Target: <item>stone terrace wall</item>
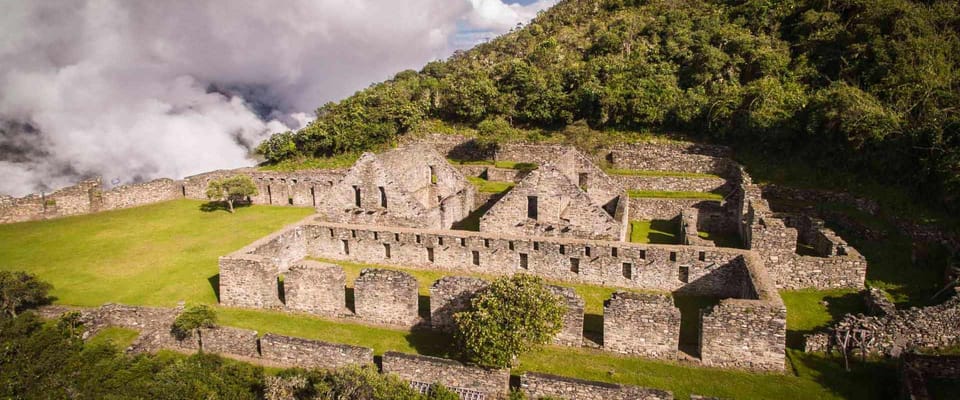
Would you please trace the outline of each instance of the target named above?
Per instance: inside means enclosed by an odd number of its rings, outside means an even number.
[[[562,238],[533,238],[460,231],[437,231],[387,227],[376,227],[314,222],[300,226],[306,236],[309,255],[332,259],[433,269],[505,275],[522,272],[562,281],[651,290],[674,291],[694,282],[697,294],[706,296],[733,297],[742,292],[739,285],[728,281],[728,267],[738,270],[743,268],[731,263],[749,252],[735,249],[686,246],[654,245]]]
[[[99,211],[102,203],[101,197],[102,189],[101,179],[97,178],[83,181],[76,185],[60,189],[49,194],[33,194],[20,198],[15,198],[7,196],[0,196],[0,223],[11,223],[55,218],[89,213]]]
[[[603,349],[620,353],[638,355],[651,358],[673,359],[677,357],[681,319],[681,313],[674,305],[672,299],[665,295],[617,292],[604,304],[603,327]]]
[[[383,355],[382,364],[382,373],[392,373],[407,381],[429,384],[439,383],[453,389],[464,389],[479,392],[494,398],[506,397],[509,391],[509,385],[510,373],[508,369],[489,369],[466,365],[452,360],[393,352],[387,352]]]
[[[479,278],[455,276],[448,276],[438,280],[430,287],[431,328],[450,332],[456,327],[453,318],[453,314],[469,309],[470,303],[474,295],[489,285],[487,281]]]
[[[363,269],[354,284],[355,302],[355,310],[358,317],[371,322],[385,324],[409,326],[415,325],[419,321],[418,310],[418,282],[412,275],[399,271],[380,269]]]
[[[258,194],[251,197],[251,201],[255,204],[285,205],[307,207],[315,207],[319,199],[323,198],[329,189],[343,177],[344,170],[334,169],[326,170],[306,170],[285,172],[273,171],[260,171],[254,168],[244,168],[232,170],[217,170],[184,178],[181,191],[183,196],[192,199],[206,200],[205,191],[210,181],[237,175],[247,175],[253,180],[258,189]]]
[[[182,186],[180,182],[165,178],[139,184],[125,185],[116,187],[102,193],[102,210],[109,210],[135,207],[155,203],[183,198]]]
[[[322,368],[333,369],[348,366],[369,364],[373,362],[373,350],[369,348],[338,344],[300,338],[278,335],[269,333],[260,338],[260,349],[264,360],[286,366],[306,368]]]
[[[298,263],[289,269],[285,275],[283,283],[284,291],[284,301],[286,308],[292,311],[304,312],[326,316],[338,316],[347,313],[345,297],[346,278],[343,269],[336,265],[305,260]]]
[[[583,380],[538,373],[527,372],[521,376],[521,390],[529,399],[536,399],[547,397],[568,400],[671,400],[675,397],[668,391],[631,386]]]
[[[674,191],[730,193],[728,192],[733,188],[728,184],[726,179],[717,176],[713,177],[685,177],[663,176],[639,176],[617,175],[610,175],[611,178],[625,188],[632,189],[655,191]]]
[[[713,206],[713,208],[719,208],[720,202],[716,201],[697,199],[672,199],[650,198],[630,198],[629,209],[629,219],[634,220],[670,220],[679,216],[683,210],[688,208]]]
[[[730,159],[731,152],[729,148],[720,146],[701,145],[690,143],[640,143],[634,144],[621,145],[611,148],[604,158],[615,168],[643,170],[674,171],[715,174],[722,176],[728,176],[733,163]]]
[[[258,331],[228,327],[217,327],[212,329],[202,329],[200,339],[202,342],[204,351],[213,353],[226,354],[250,358],[260,358],[257,340]]]
[[[956,296],[938,305],[921,308],[912,308],[878,316],[855,315],[849,314],[826,332],[807,336],[806,351],[827,351],[838,346],[835,334],[855,330],[862,330],[868,333],[870,339],[865,348],[868,353],[897,356],[906,350],[917,349],[934,349],[960,345],[960,297]]]
[[[556,286],[547,286],[552,292],[563,300],[566,310],[563,317],[563,324],[561,330],[555,338],[553,343],[561,345],[574,346],[578,347],[582,345],[584,322],[584,312],[585,302],[581,297],[577,295],[574,289],[568,287]]]

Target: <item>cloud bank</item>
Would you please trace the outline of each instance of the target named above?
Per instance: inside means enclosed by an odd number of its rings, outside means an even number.
[[[13,0],[0,3],[0,178],[0,193],[16,196],[72,184],[80,177],[100,175],[107,181],[129,182],[160,177],[180,177],[214,169],[252,165],[248,149],[273,132],[300,128],[320,104],[342,98],[404,68],[418,68],[430,60],[446,57],[456,48],[471,45],[482,35],[493,36],[533,17],[537,11],[554,3],[543,0],[526,4],[506,4],[499,0],[289,0],[282,2],[243,0],[221,1],[83,0],[60,2]]]

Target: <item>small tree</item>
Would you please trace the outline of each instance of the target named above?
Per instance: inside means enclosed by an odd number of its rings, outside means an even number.
[[[457,328],[455,335],[455,342],[466,360],[480,365],[492,367],[507,367],[512,366],[517,356],[549,341],[560,331],[565,307],[561,299],[548,289],[541,278],[529,275],[521,274],[510,277],[500,277],[471,300],[471,309],[454,315]]]
[[[172,327],[172,331],[179,340],[183,340],[192,333],[196,333],[200,351],[203,351],[202,335],[201,328],[212,328],[216,326],[216,314],[209,306],[203,305],[197,305],[189,308],[182,312],[175,320]]]
[[[206,193],[207,197],[212,200],[219,201],[225,201],[228,205],[230,214],[234,212],[234,202],[242,200],[249,196],[253,196],[259,193],[252,179],[245,175],[236,175],[236,176],[210,181]]]
[[[33,275],[23,272],[0,271],[0,306],[4,315],[11,317],[16,317],[19,312],[26,308],[47,303],[50,299],[47,292],[53,287],[50,284],[39,280]]]

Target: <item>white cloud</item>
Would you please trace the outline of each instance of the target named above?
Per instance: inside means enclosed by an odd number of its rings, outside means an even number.
[[[19,195],[69,184],[82,175],[103,175],[106,181],[177,177],[213,169],[250,165],[245,144],[257,143],[270,133],[304,125],[318,105],[344,97],[402,69],[417,68],[454,50],[458,30],[489,31],[492,36],[534,16],[537,9],[552,2],[542,1],[527,6],[507,5],[498,0],[418,0],[396,1],[354,0],[223,1],[83,0],[64,2],[5,0],[0,9],[0,121],[7,121],[0,143],[0,193]]]

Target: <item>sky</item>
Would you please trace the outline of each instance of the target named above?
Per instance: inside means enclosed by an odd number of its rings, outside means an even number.
[[[528,21],[557,0],[286,0],[282,2],[243,0],[74,0],[67,2],[0,0],[0,194],[20,196],[71,185],[83,177],[102,176],[106,184],[130,183],[162,177],[178,178],[211,170],[254,165],[248,151],[271,133],[300,128],[312,118],[313,110],[327,101],[336,101],[407,68],[419,69],[428,61],[446,58],[455,50],[468,48]]]

